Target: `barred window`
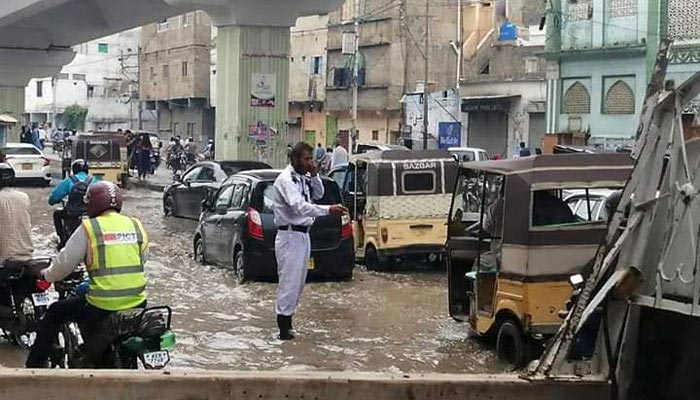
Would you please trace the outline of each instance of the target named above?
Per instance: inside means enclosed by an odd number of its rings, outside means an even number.
[[[700,8],[696,1],[680,0],[668,0],[668,36],[672,39],[700,39],[700,24],[697,22],[700,21]]]

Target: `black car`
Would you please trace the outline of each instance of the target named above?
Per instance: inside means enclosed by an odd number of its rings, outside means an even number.
[[[277,279],[277,265],[275,257],[274,246],[277,229],[271,207],[274,181],[282,171],[272,170],[260,170],[243,172],[230,177],[223,183],[218,191],[204,202],[199,224],[193,240],[195,258],[201,263],[209,263],[233,267],[240,281],[254,280],[273,281]],[[325,216],[316,219],[310,232],[312,252],[309,268],[311,274],[343,280],[351,280],[355,263],[353,231],[349,217]],[[339,187],[332,179],[323,178],[325,196],[317,203],[325,205],[340,204],[342,200]]]
[[[230,176],[242,171],[266,169],[272,169],[269,165],[261,162],[249,161],[207,161],[198,163],[189,168],[182,176],[174,175],[173,182],[165,188],[163,196],[163,210],[165,215],[193,219],[198,219],[202,210],[202,202],[211,192],[216,192],[224,181]]]

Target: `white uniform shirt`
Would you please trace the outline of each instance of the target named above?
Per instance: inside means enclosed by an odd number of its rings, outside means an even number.
[[[274,183],[275,193],[272,206],[276,226],[312,226],[315,218],[322,216],[329,215],[330,206],[315,205],[311,202],[314,200],[320,200],[324,195],[324,187],[320,176],[312,177],[299,175],[290,164],[278,177]]]
[[[9,258],[24,260],[32,258],[33,248],[31,236],[31,219],[30,214],[31,204],[28,195],[12,188],[2,188],[0,191],[0,263]]]

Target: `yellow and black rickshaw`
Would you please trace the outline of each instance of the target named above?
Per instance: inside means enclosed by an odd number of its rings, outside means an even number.
[[[478,334],[495,336],[498,355],[501,360],[516,367],[522,367],[535,353],[542,340],[556,333],[562,321],[559,315],[573,291],[568,278],[589,268],[607,231],[608,210],[614,193],[624,187],[633,167],[629,154],[573,154],[569,155],[546,155],[510,160],[465,163],[461,165],[450,212],[447,247],[449,312],[457,321],[467,321]]]
[[[70,169],[70,164],[73,160],[80,159],[84,159],[87,163],[89,167],[91,175],[101,180],[112,182],[121,186],[125,185],[128,174],[128,162],[126,140],[122,133],[102,133],[96,134],[81,134],[70,137],[71,151],[69,157],[70,163],[64,161],[64,168]],[[63,172],[70,174],[69,170]]]

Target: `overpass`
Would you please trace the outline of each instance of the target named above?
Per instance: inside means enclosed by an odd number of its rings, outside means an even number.
[[[268,160],[284,160],[286,153],[286,143],[280,135],[285,133],[288,113],[289,61],[290,39],[289,29],[300,16],[327,13],[339,8],[345,0],[1,0],[0,5],[0,98],[23,96],[23,89],[31,78],[53,76],[60,72],[61,67],[71,62],[75,55],[71,46],[197,9],[205,10],[219,29],[217,47],[219,64],[217,70],[218,103],[216,127],[217,149],[220,157],[239,159],[257,159],[261,150],[248,138],[249,127],[261,123],[269,130],[280,134],[274,144],[264,150]],[[251,106],[251,91],[253,76],[260,73],[275,77],[267,82],[275,84],[270,89],[275,96],[274,107]]]

